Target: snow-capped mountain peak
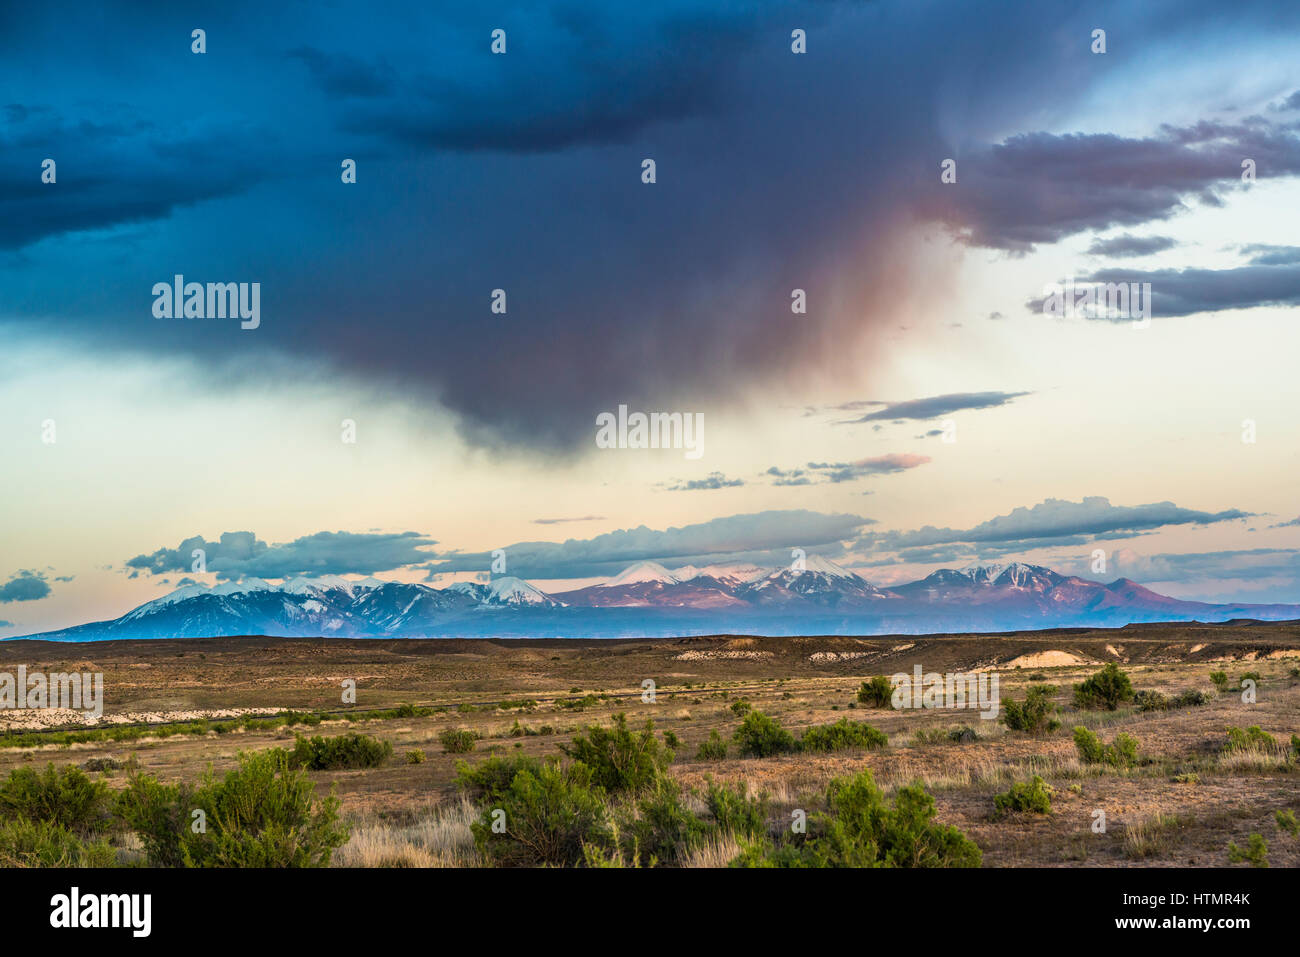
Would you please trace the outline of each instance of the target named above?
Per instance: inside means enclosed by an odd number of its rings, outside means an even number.
[[[861,578],[857,574],[846,569],[831,560],[818,555],[809,555],[804,562],[804,571],[823,574],[833,578],[845,578],[852,579]]]
[[[486,601],[492,604],[525,605],[556,605],[554,600],[529,583],[516,577],[507,576],[493,580],[487,587],[488,594]]]
[[[720,581],[745,583],[766,577],[772,573],[772,568],[759,566],[751,563],[738,562],[712,564],[702,567],[689,565],[670,571],[679,582],[686,582],[702,577],[709,577]]]
[[[611,588],[625,585],[657,582],[667,584],[676,584],[679,580],[663,566],[653,561],[640,561],[628,567],[599,587]]]

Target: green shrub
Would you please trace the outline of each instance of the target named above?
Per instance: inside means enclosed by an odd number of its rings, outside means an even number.
[[[1131,767],[1137,763],[1138,759],[1136,739],[1121,731],[1111,745],[1104,745],[1095,733],[1084,727],[1078,726],[1073,729],[1074,742],[1081,758],[1086,764],[1104,764],[1119,768]]]
[[[1245,681],[1249,680],[1254,681],[1257,685],[1263,680],[1261,674],[1256,671],[1247,671],[1242,674],[1239,680],[1238,688],[1239,687],[1243,686]]]
[[[25,818],[32,822],[48,822],[82,837],[102,832],[109,823],[111,796],[106,783],[93,780],[76,766],[66,766],[59,772],[51,762],[41,774],[28,767],[15,768],[0,788],[0,818],[7,819]]]
[[[857,693],[857,702],[874,707],[885,707],[890,705],[892,701],[893,688],[889,678],[882,676],[876,676],[867,681],[863,682]]]
[[[424,750],[420,749],[413,749],[406,752],[406,760],[407,764],[419,764],[424,762],[426,758]]]
[[[1234,842],[1230,842],[1228,846],[1229,863],[1239,863],[1248,862],[1258,868],[1265,868],[1269,866],[1267,858],[1268,845],[1262,835],[1258,833],[1250,833],[1246,849],[1239,848]]]
[[[664,745],[675,753],[681,748],[681,741],[674,731],[668,730],[663,732]]]
[[[1212,671],[1209,675],[1210,679],[1218,692],[1223,693],[1228,690],[1228,674],[1224,671]]]
[[[960,726],[950,730],[948,736],[950,741],[957,743],[965,743],[979,740],[980,736],[974,729],[968,726]]]
[[[476,736],[472,731],[465,729],[444,729],[438,736],[438,740],[444,749],[445,753],[460,754],[471,752],[475,748]]]
[[[1026,697],[1023,703],[1010,699],[1004,702],[1002,720],[1008,729],[1031,734],[1049,733],[1060,727],[1060,722],[1051,716],[1057,711],[1056,705],[1049,699],[1058,689],[1052,685],[1030,685],[1026,691]]]
[[[525,769],[536,775],[541,771],[542,763],[538,759],[524,755],[507,756],[493,756],[473,766],[461,761],[457,762],[456,784],[477,801],[495,804],[500,802],[516,775]]]
[[[700,845],[710,828],[683,804],[680,785],[666,775],[658,779],[654,785],[631,802],[623,804],[618,815],[619,826],[614,829],[613,840],[627,857],[637,865],[676,864],[689,852]]]
[[[811,816],[807,835],[784,834],[779,845],[766,841],[751,843],[730,865],[734,867],[979,867],[982,855],[977,845],[956,828],[934,822],[934,800],[919,783],[899,788],[892,805],[886,802],[867,769],[851,777],[831,780],[827,793],[827,811]]]
[[[781,726],[776,720],[757,710],[753,710],[747,714],[741,724],[734,733],[734,740],[741,755],[762,758],[793,751],[797,748],[792,734]]]
[[[941,743],[949,741],[949,734],[945,729],[939,728],[921,728],[914,732],[911,739],[912,746],[923,746]]]
[[[591,768],[576,760],[563,768],[556,762],[520,767],[503,790],[483,804],[480,817],[470,824],[476,845],[483,854],[497,866],[572,866],[586,861],[585,847],[610,848],[613,843],[603,789],[594,784]]]
[[[653,732],[653,721],[647,720],[644,729],[636,733],[629,730],[625,713],[618,713],[610,728],[593,725],[587,729],[587,735],[575,735],[571,745],[561,745],[560,749],[568,756],[591,769],[593,783],[609,793],[639,793],[655,784],[673,758],[673,753],[661,744]]]
[[[1112,661],[1081,683],[1074,687],[1074,700],[1076,707],[1095,710],[1102,709],[1114,711],[1118,705],[1133,698],[1133,691],[1129,677]]]
[[[359,733],[354,732],[331,738],[314,736],[309,739],[295,734],[295,746],[288,754],[288,763],[290,767],[312,770],[331,770],[368,768],[381,766],[393,753],[392,743]]]
[[[1275,819],[1279,830],[1289,834],[1293,837],[1300,837],[1300,823],[1298,823],[1294,812],[1288,809],[1278,809],[1275,813]]]
[[[1142,712],[1161,711],[1168,710],[1172,703],[1169,698],[1159,692],[1148,690],[1142,690],[1134,692],[1133,701],[1136,708]]]
[[[804,731],[800,744],[802,750],[814,752],[828,752],[852,748],[873,749],[888,746],[888,736],[865,722],[852,722],[845,718],[832,724],[810,727]]]
[[[210,768],[197,789],[184,785],[165,785],[148,775],[133,775],[118,801],[117,814],[141,838],[150,867],[245,867],[268,868],[328,866],[332,852],[348,839],[348,829],[338,821],[338,800],[333,796],[317,801],[312,783],[303,770],[293,770],[284,750],[239,755],[239,767],[217,780]]]
[[[103,838],[93,842],[87,842],[67,828],[52,820],[31,820],[20,817],[0,821],[0,867],[87,868],[112,867],[115,862],[115,853]]]
[[[742,717],[752,710],[752,705],[748,700],[742,699],[738,699],[730,704],[730,710],[737,716]]]
[[[727,745],[716,730],[712,730],[708,739],[700,744],[696,756],[697,761],[712,760],[724,760],[727,755]]]
[[[1012,785],[1008,792],[996,795],[994,801],[995,813],[999,816],[1014,812],[1023,812],[1047,814],[1051,811],[1051,795],[1054,791],[1039,775],[1035,775],[1027,782],[1019,782]]]
[[[732,787],[709,780],[704,797],[705,803],[719,831],[751,839],[758,839],[766,835],[769,804],[766,795],[749,796],[747,783],[740,782]]]
[[[1251,726],[1245,730],[1237,727],[1231,727],[1227,729],[1228,741],[1224,748],[1225,752],[1256,752],[1270,754],[1280,749],[1276,740],[1258,726]]]

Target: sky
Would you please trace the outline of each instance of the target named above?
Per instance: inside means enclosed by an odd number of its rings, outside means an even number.
[[[0,638],[115,617],[186,582],[344,573],[437,584],[490,573],[494,549],[504,549],[508,573],[553,588],[610,577],[632,561],[789,563],[793,547],[832,559],[885,586],[942,568],[1021,559],[1103,581],[1128,576],[1171,596],[1213,601],[1300,602],[1300,385],[1295,374],[1300,300],[1300,7],[1288,2],[1008,3],[907,2],[703,3],[250,4],[117,3],[72,15],[58,3],[0,7]],[[601,447],[598,418],[621,408],[703,421],[697,449]],[[258,320],[161,315],[155,285],[257,282]],[[1126,314],[1044,314],[1043,298],[1065,280],[1150,284],[1149,321]]]

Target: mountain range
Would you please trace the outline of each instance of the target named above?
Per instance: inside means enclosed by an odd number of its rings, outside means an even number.
[[[1004,631],[1056,627],[1114,627],[1131,623],[1186,620],[1223,621],[1238,619],[1283,620],[1300,618],[1300,604],[1214,604],[1170,598],[1123,577],[1106,584],[1023,563],[940,570],[908,584],[882,588],[827,559],[811,556],[802,568],[769,569],[751,565],[688,566],[671,571],[652,561],[637,562],[604,583],[550,595],[518,577],[499,577],[487,582],[459,582],[446,587],[334,576],[289,579],[277,585],[251,578],[215,586],[189,585],[146,603],[117,618],[24,637],[64,641],[252,635],[303,637],[652,637],[729,633],[780,635],[885,634]]]

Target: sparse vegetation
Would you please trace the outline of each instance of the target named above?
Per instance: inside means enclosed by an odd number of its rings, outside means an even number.
[[[813,752],[829,752],[852,748],[873,749],[888,746],[888,736],[866,722],[853,722],[845,718],[832,724],[810,727],[805,730],[799,743],[802,750]]]
[[[308,739],[300,735],[295,736],[295,746],[288,754],[288,766],[316,770],[330,770],[372,768],[380,766],[393,755],[392,743],[369,736],[353,732],[348,734],[331,738],[315,736]]]
[[[1132,700],[1134,692],[1128,675],[1122,671],[1116,663],[1111,662],[1074,688],[1074,702],[1077,708],[1092,710],[1116,710],[1121,703]]]
[[[1203,705],[1209,699],[1203,692],[1196,690],[1188,690],[1172,697],[1167,696],[1155,691],[1143,690],[1134,693],[1133,700],[1134,705],[1141,712],[1164,711],[1178,708]]]
[[[827,811],[810,816],[806,836],[784,831],[779,842],[767,840],[750,843],[731,865],[737,867],[979,867],[982,857],[979,847],[958,829],[934,821],[934,799],[919,784],[900,787],[892,805],[887,803],[868,769],[850,777],[831,780],[826,793]]]
[[[1052,716],[1057,709],[1051,698],[1058,690],[1054,685],[1030,685],[1026,691],[1025,702],[1019,702],[1009,699],[1004,702],[1002,720],[1008,729],[1036,735],[1053,732],[1060,727],[1060,722]]]
[[[1300,826],[1293,811],[1286,809],[1278,809],[1275,813],[1275,819],[1279,829],[1293,837],[1300,837]]]
[[[1246,848],[1239,848],[1234,841],[1228,844],[1228,858],[1230,863],[1249,863],[1256,868],[1265,868],[1269,867],[1268,856],[1268,844],[1260,833],[1250,833]]]
[[[709,738],[700,744],[696,756],[696,761],[718,761],[725,760],[727,753],[727,745],[716,730],[712,730]]]
[[[303,771],[292,769],[285,751],[270,751],[240,755],[239,767],[218,780],[210,771],[197,787],[163,784],[150,775],[133,775],[126,791],[118,799],[117,814],[141,839],[150,865],[165,867],[328,867],[332,852],[347,840],[349,830],[338,821],[338,799],[316,800],[312,784]]]
[[[202,712],[172,712],[178,720],[148,727],[67,729],[34,734],[36,743],[74,744],[72,752],[0,750],[0,866],[183,866],[180,837],[152,851],[148,841],[195,825],[183,797],[241,771],[240,749],[283,764],[271,777],[306,777],[307,821],[278,811],[238,825],[242,836],[189,847],[192,866],[320,866],[328,845],[330,865],[375,867],[576,866],[582,867],[831,866],[868,857],[851,839],[834,838],[827,783],[871,766],[884,810],[895,811],[906,789],[918,786],[938,804],[935,816],[968,832],[987,866],[1042,866],[1077,860],[1101,867],[1140,863],[1174,866],[1228,864],[1228,842],[1238,844],[1236,867],[1252,863],[1251,833],[1267,838],[1262,857],[1275,869],[1300,864],[1300,808],[1288,796],[1300,763],[1300,736],[1286,719],[1300,704],[1300,684],[1285,677],[1297,660],[1277,661],[1273,649],[1300,647],[1285,628],[1261,625],[1240,635],[1227,628],[1197,625],[1126,636],[1118,651],[1137,691],[1114,709],[1076,710],[1073,699],[1040,682],[1045,675],[1067,692],[1103,667],[1030,658],[1046,647],[1040,637],[1022,639],[1027,666],[1002,675],[1003,726],[957,711],[955,722],[932,710],[872,709],[855,699],[864,679],[830,654],[799,670],[812,652],[844,652],[843,640],[710,637],[676,641],[611,643],[597,656],[563,654],[563,671],[520,643],[484,644],[490,655],[420,654],[374,664],[372,709],[286,710],[191,719]],[[209,668],[249,674],[222,703],[236,709],[277,702],[300,707],[325,700],[308,676],[320,673],[319,649],[288,641],[275,644],[274,666],[259,671],[260,639],[207,645]],[[885,672],[909,668],[918,654],[951,671],[1006,659],[1001,639],[953,636],[942,643],[923,637],[905,654],[898,638],[855,639]],[[163,688],[186,686],[175,654],[149,646],[148,669],[123,673],[141,658],[105,647],[107,676],[129,691],[113,706],[147,713]],[[1208,666],[1169,657],[1198,643],[1198,659],[1250,663],[1224,666],[1234,687],[1241,668],[1257,669],[1267,692],[1256,709],[1239,709],[1235,690],[1204,708]],[[637,686],[623,675],[681,673],[687,666],[705,672],[662,688],[651,726],[633,710]],[[312,823],[334,778],[343,797],[331,827],[353,833],[343,844],[310,838]],[[348,748],[323,745],[352,735],[397,757],[349,769]],[[1114,632],[1070,639],[1070,652],[1106,662]],[[438,737],[450,727],[471,736],[478,754],[445,755]],[[446,690],[446,703],[397,704],[417,686]],[[1088,813],[1106,806],[1112,838],[1088,836]],[[892,743],[914,745],[891,759],[866,752]],[[570,836],[557,851],[535,841],[541,832]],[[238,800],[274,808],[267,801],[248,786]],[[1228,728],[1246,710],[1257,725]],[[453,773],[465,793],[447,800]],[[1059,720],[1071,736],[1047,735]],[[694,657],[724,647],[727,657]],[[87,793],[94,812],[76,810]],[[94,740],[69,741],[85,730]]]
[[[476,742],[476,738],[473,732],[465,729],[446,729],[438,734],[438,740],[446,753],[457,754],[467,753],[473,750]]]
[[[996,795],[994,800],[995,814],[999,816],[1017,812],[1043,814],[1049,814],[1051,810],[1051,795],[1054,791],[1041,776],[1034,775],[1029,781],[1014,783],[1007,792]]]
[[[748,713],[734,733],[734,738],[738,751],[742,756],[762,758],[794,751],[797,745],[792,734],[781,726],[779,722],[760,711],[755,710]]]
[[[569,746],[561,745],[560,751],[590,769],[593,783],[611,793],[627,792],[638,793],[648,788],[658,780],[674,756],[655,736],[653,721],[647,720],[643,730],[635,733],[628,728],[625,713],[615,715],[611,728],[594,725],[589,728],[586,735],[576,735]]]
[[[0,821],[0,867],[97,868],[114,866],[116,856],[114,851],[103,838],[92,841],[86,841],[67,828],[54,822],[17,817]]]
[[[891,704],[893,689],[889,678],[882,676],[875,676],[862,683],[857,693],[857,701],[868,706],[880,708],[887,707]]]
[[[101,832],[108,822],[111,802],[110,790],[103,782],[93,780],[77,767],[67,766],[59,770],[51,763],[40,773],[31,768],[16,768],[0,787],[0,819],[8,821],[23,820],[52,824],[80,838]]]
[[[1095,733],[1084,727],[1078,726],[1073,729],[1074,742],[1082,761],[1087,764],[1099,764],[1119,768],[1130,768],[1138,762],[1138,743],[1136,739],[1123,732],[1118,733],[1112,744],[1103,744]]]
[[[1228,727],[1227,732],[1228,741],[1224,747],[1224,752],[1248,752],[1268,754],[1275,753],[1279,748],[1278,742],[1258,726],[1251,726],[1244,730],[1237,727]]]

